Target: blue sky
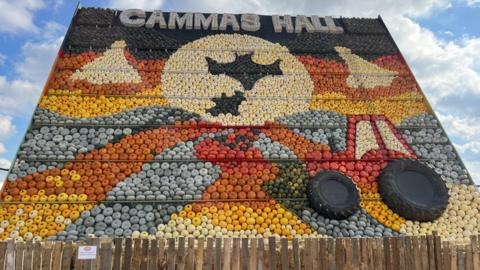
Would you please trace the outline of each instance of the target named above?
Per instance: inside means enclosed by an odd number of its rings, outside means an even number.
[[[81,6],[99,6],[123,9],[130,8],[156,9],[186,11],[285,14],[327,15],[351,17],[374,17],[381,14],[389,29],[414,72],[420,84],[476,182],[480,185],[480,105],[480,33],[480,0],[406,0],[402,1],[352,0],[326,1],[310,0],[298,1],[276,0],[246,0],[242,1],[210,0],[189,0],[177,1],[155,0],[120,0],[94,1],[81,1]],[[25,131],[46,79],[56,53],[78,2],[63,0],[0,0],[0,167],[9,167]],[[0,179],[6,174],[0,172]]]

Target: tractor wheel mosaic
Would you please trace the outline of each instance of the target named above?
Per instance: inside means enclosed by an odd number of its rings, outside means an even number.
[[[233,236],[238,237],[386,237],[398,235],[423,235],[438,232],[442,239],[463,243],[480,229],[480,196],[463,164],[429,106],[407,65],[380,19],[334,19],[335,25],[343,29],[343,33],[276,33],[265,30],[254,32],[175,30],[142,27],[130,28],[119,23],[117,11],[81,7],[75,15],[24,139],[2,189],[0,212],[0,239],[24,239],[79,240],[89,235],[123,237]],[[262,22],[271,17],[261,16]]]

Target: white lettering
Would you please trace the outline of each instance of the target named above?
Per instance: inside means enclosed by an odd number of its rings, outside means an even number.
[[[146,28],[152,28],[158,23],[160,28],[162,29],[166,29],[167,27],[167,25],[164,18],[163,13],[161,10],[155,10],[150,16],[145,24]]]
[[[259,30],[261,26],[260,22],[260,18],[258,15],[254,14],[243,14],[241,17],[241,24],[242,30],[247,31],[254,32],[252,31],[257,31]]]
[[[227,26],[231,26],[234,32],[235,31],[239,31],[240,29],[240,27],[234,14],[223,14],[220,24],[220,25],[219,29],[222,31],[226,31],[227,27]]]
[[[329,28],[328,26],[324,26],[322,25],[319,17],[317,16],[312,16],[311,19],[316,32],[329,32]]]
[[[186,13],[181,17],[175,12],[170,12],[168,26],[169,29],[182,29],[185,25],[185,29],[189,30],[193,28],[193,13]],[[177,26],[178,28],[175,27]]]
[[[330,31],[330,32],[335,33],[342,33],[344,32],[343,27],[336,26],[332,17],[331,16],[327,16],[326,18],[325,16],[325,21]]]
[[[295,19],[295,33],[302,33],[303,29],[304,28],[305,28],[307,32],[314,32],[315,30],[314,26],[313,26],[308,17],[301,15],[297,15]]]
[[[294,31],[293,25],[292,21],[291,16],[287,15],[283,16],[283,18],[281,18],[282,16],[277,15],[273,15],[272,18],[274,29],[275,32],[280,33],[283,31],[283,27],[285,27],[287,33],[293,33]]]
[[[199,30],[203,29],[204,30],[208,30],[210,26],[210,30],[218,30],[218,14],[210,14],[206,19],[202,13],[195,13],[194,16],[194,28],[195,30]]]
[[[122,11],[120,14],[120,20],[123,25],[129,27],[142,27],[145,23],[145,19],[146,15],[144,11],[140,9],[129,9]],[[135,18],[133,20],[133,17],[137,17]]]

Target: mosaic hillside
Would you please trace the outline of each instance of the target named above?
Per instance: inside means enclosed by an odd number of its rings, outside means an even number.
[[[470,235],[480,233],[480,197],[456,152],[429,106],[400,52],[380,19],[318,19],[316,26],[336,31],[273,32],[272,17],[260,15],[261,29],[237,29],[233,19],[244,22],[239,15],[230,15],[226,30],[187,29],[189,21],[185,19],[182,30],[163,29],[159,16],[154,27],[124,25],[119,10],[81,8],[75,14],[32,120],[1,193],[0,220],[0,238],[72,240],[82,239],[89,235],[122,237],[155,235],[165,237],[189,236],[292,237],[386,237],[400,234],[421,235],[438,231],[444,240],[467,241]],[[126,18],[138,22],[145,14]],[[313,29],[309,21],[303,21],[305,28]],[[163,13],[170,24],[169,13]]]

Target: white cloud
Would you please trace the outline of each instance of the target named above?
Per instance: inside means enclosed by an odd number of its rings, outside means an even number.
[[[3,169],[10,169],[11,163],[11,162],[5,159],[1,159],[0,157],[0,168]],[[0,189],[2,188],[4,181],[5,179],[6,181],[7,171],[1,170],[0,170]]]
[[[40,9],[45,7],[45,2],[41,0],[17,0],[13,1],[5,0],[0,0],[0,32],[4,32],[15,33],[20,30],[23,31],[36,31],[37,29],[33,21],[34,17],[34,12]]]
[[[4,168],[8,169],[11,165],[11,162],[9,160],[2,158],[0,158],[0,168]]]
[[[25,116],[30,114],[38,100],[39,94],[41,91],[41,85],[29,81],[23,80],[17,80],[9,81],[5,76],[0,76],[0,113],[4,114],[13,115],[21,115]]]
[[[480,155],[480,141],[474,141],[463,144],[455,144],[455,146],[460,153],[471,153],[476,155]]]
[[[4,65],[7,57],[3,54],[0,53],[0,66]]]
[[[16,128],[12,121],[12,117],[7,115],[1,115],[0,113],[0,139],[3,139],[8,138],[15,134],[16,132]]]
[[[7,150],[4,144],[2,143],[0,143],[0,154],[6,153],[7,151]]]
[[[450,31],[444,31],[443,34],[447,36],[452,37],[454,36],[454,33]]]
[[[119,9],[123,9],[136,8],[148,10],[151,9],[157,9],[161,7],[164,3],[166,1],[162,0],[110,0],[108,5],[111,7]]]
[[[480,161],[466,161],[465,164],[472,178],[476,185],[480,185]]]
[[[22,47],[22,52],[23,60],[15,65],[15,70],[21,79],[41,85],[43,85],[47,78],[49,72],[59,48],[63,37],[58,37],[54,39],[49,39],[39,42],[27,42]],[[53,33],[49,33],[48,35],[53,35]]]
[[[476,118],[472,117],[471,118],[467,117],[460,117],[449,114],[448,115],[438,114],[439,119],[442,124],[449,134],[452,135],[457,136],[465,140],[469,141],[479,139],[480,135],[480,117]]]
[[[54,22],[46,22],[41,32],[35,41],[28,41],[21,47],[21,60],[13,66],[16,75],[15,79],[10,80],[5,76],[0,76],[0,114],[15,115],[13,114],[25,116],[30,115],[38,100],[41,92],[46,81],[51,67],[52,66],[60,45],[63,38],[59,35],[64,29],[64,27]]]
[[[417,1],[413,0],[397,1],[393,0],[381,1],[368,0],[364,1],[349,0],[331,1],[322,1],[314,0],[296,1],[282,0],[270,1],[248,0],[240,1],[218,0],[206,0],[202,1],[194,0],[185,0],[181,1],[171,1],[167,7],[176,10],[188,10],[208,12],[227,12],[244,13],[248,12],[266,14],[311,14],[341,16],[364,16],[375,17],[379,14],[391,16],[396,15],[420,16],[428,14],[432,11],[438,9],[444,9],[450,7],[449,1],[445,0],[429,0]],[[132,3],[137,1],[113,0],[111,2],[128,2]]]
[[[473,7],[478,7],[480,4],[480,0],[464,0],[464,1],[468,6]]]
[[[470,94],[480,95],[480,74],[475,69],[475,63],[480,62],[480,55],[477,54],[480,49],[480,38],[465,38],[448,42],[441,40],[431,31],[422,27],[412,20],[406,17],[400,16],[396,16],[385,19],[386,23],[400,48],[402,52],[406,57],[422,87],[429,98],[434,104],[450,96],[460,96]]]
[[[40,37],[44,40],[53,40],[57,39],[65,32],[66,28],[65,26],[54,21],[47,21],[42,28],[42,31]]]
[[[53,6],[55,10],[56,10],[62,6],[64,2],[63,0],[53,0]]]

